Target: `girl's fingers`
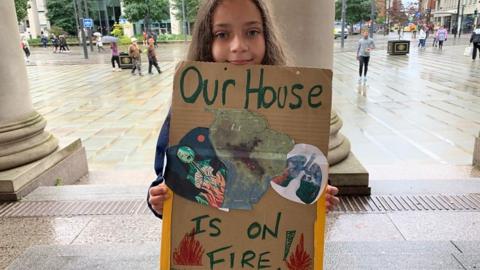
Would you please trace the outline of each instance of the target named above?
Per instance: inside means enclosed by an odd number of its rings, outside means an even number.
[[[150,196],[154,196],[166,194],[167,192],[167,188],[164,184],[160,184],[162,185],[151,187],[149,190],[149,192]]]
[[[167,195],[151,196],[149,199],[149,203],[153,206],[155,206],[162,205],[163,208],[163,205],[164,201],[168,199],[169,197],[168,193]]]
[[[327,194],[336,195],[337,195],[339,191],[337,187],[329,185],[328,184],[326,188]]]

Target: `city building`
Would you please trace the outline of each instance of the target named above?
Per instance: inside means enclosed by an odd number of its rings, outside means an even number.
[[[40,36],[42,31],[47,31],[50,27],[50,23],[46,16],[46,0],[31,0],[27,2],[29,6],[27,18],[19,26],[20,33],[24,33],[30,37],[33,38]]]
[[[432,13],[433,17],[433,22],[437,25],[443,25],[451,32],[455,33],[457,28],[458,22],[460,21],[462,33],[468,33],[472,31],[477,20],[477,17],[475,13],[479,10],[479,4],[477,0],[437,0],[435,5],[435,9]]]
[[[93,30],[95,32],[100,32],[105,35],[109,34],[113,27],[114,23],[127,23],[128,25],[126,35],[131,36],[142,33],[144,28],[144,22],[141,20],[131,25],[124,20],[120,20],[123,14],[124,6],[123,0],[97,0],[93,1],[88,1],[89,8],[89,14],[82,15],[85,17],[93,18],[94,25]],[[25,34],[32,38],[40,37],[42,31],[43,32],[48,33],[51,25],[47,17],[47,0],[31,0],[27,3],[29,5],[27,18],[19,24],[19,32]],[[171,27],[170,20],[158,22],[152,22],[150,26],[152,31],[159,33],[170,33],[170,32],[178,34],[182,32],[181,27],[181,23],[175,18],[173,10],[171,8],[170,17],[173,23]],[[84,3],[82,0],[78,0],[78,5],[80,9],[84,9]]]

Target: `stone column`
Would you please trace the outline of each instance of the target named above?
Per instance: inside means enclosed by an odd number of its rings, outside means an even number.
[[[35,112],[32,106],[23,52],[20,46],[20,39],[18,31],[14,0],[2,0],[0,3],[0,33],[2,33],[2,48],[0,51],[0,58],[2,62],[2,67],[0,70],[0,171],[16,167],[42,158],[53,152],[58,147],[58,140],[44,130],[46,123],[42,116]]]
[[[294,1],[288,0],[269,0],[268,3],[273,16],[274,24],[278,26],[282,37],[284,41],[289,58],[288,65],[321,68],[333,70],[333,43],[334,39],[333,35],[334,13],[335,6],[334,1],[323,1],[301,0]],[[332,110],[330,125],[330,134],[328,158],[330,166],[330,179],[334,185],[339,186],[341,194],[369,194],[370,190],[368,187],[368,174],[350,151],[350,141],[339,132],[342,126],[342,122],[339,116]]]
[[[171,33],[174,34],[181,34],[183,30],[182,29],[182,25],[175,15],[176,12],[178,12],[174,7],[174,1],[172,0],[170,0],[170,15],[171,29]]]

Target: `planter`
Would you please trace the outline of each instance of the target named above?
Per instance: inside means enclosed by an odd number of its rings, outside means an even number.
[[[129,53],[121,52],[119,55],[120,68],[123,69],[132,69],[133,67],[132,58],[127,54]]]
[[[388,54],[393,55],[405,55],[409,53],[410,45],[410,41],[408,40],[389,40],[388,43],[388,51],[387,49]]]

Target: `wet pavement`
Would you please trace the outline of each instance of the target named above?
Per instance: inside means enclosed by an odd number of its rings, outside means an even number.
[[[463,45],[447,46],[441,51],[437,48],[429,47],[422,51],[414,46],[408,56],[388,56],[382,48],[373,52],[367,82],[358,84],[356,53],[348,50],[334,54],[333,105],[343,120],[344,126],[341,131],[352,141],[352,150],[369,172],[371,179],[446,179],[480,176],[479,172],[471,167],[475,137],[480,132],[480,87],[480,60],[474,61],[462,54],[468,40],[459,40]],[[152,168],[156,138],[168,110],[174,68],[177,60],[182,58],[186,49],[185,44],[161,45],[158,52],[161,67],[163,71],[162,75],[131,76],[128,70],[113,73],[109,65],[109,53],[93,53],[87,62],[78,47],[68,54],[53,54],[47,49],[35,49],[28,70],[34,107],[48,120],[48,129],[64,141],[79,138],[84,142],[91,171],[100,174],[104,171],[120,170],[140,172],[147,178],[136,180],[126,176],[124,181],[147,183],[152,179]],[[144,74],[147,65],[144,60]]]
[[[480,173],[471,166],[474,140],[480,131],[480,60],[474,61],[462,55],[467,40],[457,41],[457,45],[447,44],[442,51],[429,47],[422,52],[413,47],[409,56],[388,56],[380,46],[372,55],[368,81],[359,85],[354,49],[355,41],[349,37],[349,48],[339,49],[337,40],[335,52],[333,105],[345,124],[341,131],[352,141],[352,150],[370,173],[372,192],[385,194],[410,193],[459,194],[480,193]],[[161,45],[157,52],[163,73],[159,75],[131,76],[128,71],[112,72],[108,53],[93,53],[87,62],[78,48],[72,48],[72,53],[56,54],[40,48],[33,49],[31,62],[27,67],[34,107],[48,120],[47,128],[64,143],[80,137],[86,148],[91,175],[79,181],[81,185],[38,189],[25,199],[36,201],[101,201],[144,200],[147,186],[154,176],[152,168],[156,138],[168,108],[175,62],[184,56],[185,44]],[[328,215],[326,242],[326,269],[473,269],[480,266],[478,259],[480,209],[471,209],[467,211],[406,211],[358,214],[336,211]],[[10,217],[0,216],[0,268],[20,269],[157,269],[161,222],[148,213],[134,214]]]

